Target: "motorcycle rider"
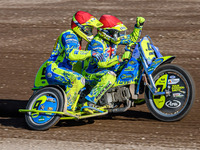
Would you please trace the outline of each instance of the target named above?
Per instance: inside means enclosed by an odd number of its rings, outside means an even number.
[[[68,101],[68,110],[72,109],[73,110],[75,109],[76,105],[77,104],[73,104],[78,97],[79,99],[80,91],[85,85],[85,78],[80,74],[74,71],[73,72],[74,66],[77,62],[77,61],[81,61],[91,57],[99,57],[99,54],[96,53],[92,51],[82,50],[81,49],[81,40],[83,39],[89,42],[93,39],[93,36],[92,31],[93,27],[97,28],[102,26],[102,23],[101,23],[93,16],[87,12],[81,11],[77,11],[74,15],[71,22],[71,29],[63,32],[60,35],[57,39],[51,55],[47,62],[46,74],[45,75],[47,80],[49,84],[56,84],[65,86],[65,90]]]
[[[137,17],[133,32],[131,34],[127,35],[126,34],[127,27],[117,18],[115,16],[109,15],[102,15],[99,21],[104,25],[98,29],[98,33],[97,34],[92,41],[88,44],[87,49],[90,50],[96,51],[104,55],[104,58],[107,60],[112,58],[116,56],[116,53],[118,45],[126,45],[125,50],[125,54],[124,52],[123,58],[125,57],[129,58],[131,54],[130,50],[131,46],[135,44],[135,43],[138,39],[140,37],[144,22],[145,22],[145,19],[142,17]]]
[[[90,95],[90,94],[85,97],[87,100],[95,104],[96,104],[103,94],[114,84],[116,79],[116,75],[113,71],[118,67],[121,66],[116,64],[118,64],[124,60],[129,59],[130,59],[131,55],[130,47],[131,48],[132,44],[133,46],[140,36],[143,25],[145,21],[146,20],[142,17],[137,17],[135,26],[133,31],[130,35],[126,35],[125,32],[127,28],[119,19],[114,16],[108,15],[102,15],[99,21],[104,25],[102,27],[98,28],[98,32],[97,34],[91,42],[87,45],[87,49],[90,50],[95,51],[102,54],[105,58],[100,61],[92,58],[87,59],[84,61],[84,65],[82,73],[83,75],[87,80],[91,84],[89,85],[94,84],[98,82],[94,88],[92,89],[98,89],[98,93],[95,95],[96,94]],[[119,44],[126,45],[125,51],[122,57],[116,56],[116,51]],[[110,76],[110,81],[107,79],[109,78],[105,76],[109,74],[113,76]],[[106,83],[106,84],[102,81],[106,79],[110,83]],[[108,86],[106,85],[111,84]],[[105,84],[100,84],[103,83]]]

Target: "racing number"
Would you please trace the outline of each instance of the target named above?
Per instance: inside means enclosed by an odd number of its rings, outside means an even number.
[[[163,90],[163,85],[158,85],[155,87],[159,90],[157,91],[160,92]],[[156,95],[155,94],[154,99],[160,99],[161,97],[161,95]]]
[[[42,75],[41,80],[43,79],[47,79],[45,77],[46,70],[46,67],[44,67],[42,71]]]
[[[36,102],[33,108],[34,109],[38,110],[38,108],[40,105],[42,101],[43,100],[40,100],[36,101]]]
[[[150,43],[147,43],[148,49],[145,50],[152,50]]]

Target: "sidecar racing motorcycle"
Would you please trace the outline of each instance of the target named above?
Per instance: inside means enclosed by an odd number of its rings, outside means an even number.
[[[83,101],[87,89],[81,93],[80,97],[76,103],[77,105],[73,111],[67,109],[67,105],[68,101],[64,91],[65,91],[64,87],[57,85],[49,85],[45,77],[46,62],[41,66],[36,76],[35,82],[33,90],[34,91],[28,102],[26,109],[20,109],[19,112],[25,113],[25,118],[26,122],[31,129],[38,130],[46,130],[56,124],[59,120],[82,119],[105,115],[109,113],[118,113],[127,111],[131,107],[147,103],[146,104],[149,110],[158,120],[165,121],[176,121],[182,119],[188,112],[191,108],[195,97],[195,88],[193,80],[189,73],[181,67],[170,63],[176,58],[173,56],[166,56],[162,57],[157,55],[158,48],[154,46],[149,36],[145,36],[140,41],[136,43],[134,48],[133,53],[138,52],[139,57],[135,58],[135,54],[132,55],[131,59],[122,63],[116,73],[117,75],[117,79],[115,83],[104,95],[98,102],[97,107],[93,114],[87,114],[78,107],[80,101]],[[141,94],[145,95],[145,99],[138,99]]]

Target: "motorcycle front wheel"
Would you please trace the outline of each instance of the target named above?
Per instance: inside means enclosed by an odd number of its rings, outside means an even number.
[[[146,88],[145,93],[145,97],[147,106],[151,113],[158,119],[162,121],[166,121],[168,122],[173,121],[177,121],[181,119],[188,113],[192,106],[195,96],[195,88],[193,80],[189,73],[181,67],[177,65],[171,64],[166,64],[168,65],[163,65],[158,68],[154,71],[152,75],[157,89],[160,92],[167,92],[165,93],[167,94],[163,95],[154,96],[148,88]]]
[[[61,91],[56,88],[52,87],[44,87],[33,94],[29,100],[27,105],[26,109],[32,110],[51,111],[63,111],[64,105],[64,99],[62,94]],[[61,116],[57,114],[51,113],[43,113],[27,112],[25,115],[25,119],[27,124],[31,129],[36,130],[46,130],[55,125],[59,120]]]

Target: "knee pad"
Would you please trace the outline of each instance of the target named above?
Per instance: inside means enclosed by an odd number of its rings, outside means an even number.
[[[110,71],[107,73],[116,77],[116,74],[112,71]]]
[[[85,86],[85,78],[83,76],[81,79],[81,83]]]

